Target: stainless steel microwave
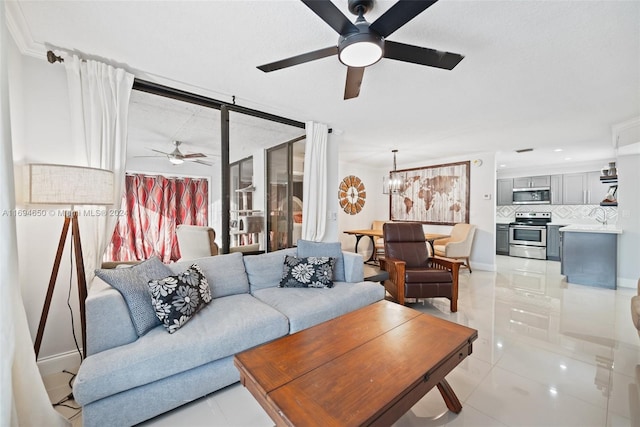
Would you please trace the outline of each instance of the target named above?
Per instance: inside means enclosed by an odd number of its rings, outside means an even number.
[[[512,192],[512,204],[551,204],[551,192],[549,187],[537,187],[535,188],[514,188]]]

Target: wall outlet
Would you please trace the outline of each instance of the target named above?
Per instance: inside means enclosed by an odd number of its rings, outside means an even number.
[[[631,211],[628,209],[623,209],[622,212],[622,217],[625,218],[630,218],[631,216]]]
[[[486,200],[491,200],[491,194],[489,193],[485,194],[483,194],[483,199]]]
[[[330,221],[337,221],[337,213],[335,212],[328,212],[327,216]]]

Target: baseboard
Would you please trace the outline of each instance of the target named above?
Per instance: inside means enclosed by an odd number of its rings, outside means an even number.
[[[638,285],[638,283],[637,279],[631,279],[618,277],[617,280],[617,287],[627,288],[636,289]]]
[[[38,359],[37,364],[41,376],[49,375],[67,370],[75,373],[80,365],[81,361],[80,356],[76,350]]]
[[[488,264],[475,262],[471,259],[471,267],[473,271],[479,270],[480,271],[496,271],[496,264]],[[469,271],[465,268],[462,268],[460,272]]]

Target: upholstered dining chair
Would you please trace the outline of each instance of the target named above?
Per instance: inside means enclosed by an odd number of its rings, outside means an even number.
[[[434,251],[436,256],[458,259],[463,259],[465,263],[464,267],[468,268],[470,273],[472,272],[469,259],[471,252],[473,240],[476,229],[475,225],[463,223],[458,223],[453,226],[450,237],[434,240],[433,245]]]
[[[389,273],[389,279],[384,282],[385,288],[398,303],[404,305],[407,298],[413,298],[417,299],[443,297],[449,299],[451,312],[457,312],[458,284],[458,275],[461,261],[430,256],[428,244],[421,224],[417,223],[401,222],[397,223],[385,223],[383,229],[385,257],[381,262],[381,268]]]
[[[214,255],[218,255],[219,251],[219,247],[215,242],[215,232],[213,228],[206,226],[198,226],[181,224],[176,227],[176,233],[181,256],[180,260],[183,261],[191,260]]]

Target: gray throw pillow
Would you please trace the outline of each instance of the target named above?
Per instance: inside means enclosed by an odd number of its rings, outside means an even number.
[[[153,257],[129,268],[109,269],[99,269],[95,271],[96,275],[121,293],[129,309],[132,322],[138,336],[142,336],[161,323],[156,314],[153,306],[151,300],[148,283],[153,280],[162,279],[173,274],[171,270],[161,262],[158,257]]]
[[[344,264],[341,246],[340,242],[316,242],[300,239],[297,243],[297,253],[298,257],[331,257],[336,259],[333,280],[343,282],[345,281],[345,277]]]

